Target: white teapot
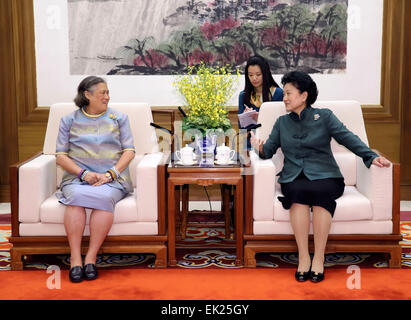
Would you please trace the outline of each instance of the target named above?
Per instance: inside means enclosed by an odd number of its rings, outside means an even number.
[[[179,160],[185,165],[190,165],[194,163],[194,152],[193,154],[194,149],[186,144],[186,146],[175,152],[175,154],[178,160]]]
[[[232,150],[228,147],[223,144],[222,145],[217,147],[217,155],[216,153],[217,164],[228,164],[234,158],[235,154],[235,150]]]

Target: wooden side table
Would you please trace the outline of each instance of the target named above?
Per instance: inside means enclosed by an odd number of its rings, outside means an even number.
[[[236,251],[236,265],[243,265],[243,204],[244,200],[243,195],[243,180],[242,169],[240,163],[229,166],[202,167],[196,166],[177,166],[172,162],[167,169],[168,173],[167,185],[168,193],[168,261],[169,266],[175,266],[177,262],[176,259],[176,250],[175,246],[176,240],[176,211],[180,209],[176,207],[176,192],[176,187],[191,184],[203,186],[209,186],[215,184],[235,185],[234,203],[235,211],[235,229]]]

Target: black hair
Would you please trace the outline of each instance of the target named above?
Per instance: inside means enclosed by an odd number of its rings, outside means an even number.
[[[274,79],[271,73],[269,64],[262,56],[257,55],[250,57],[247,63],[245,69],[245,78],[244,99],[244,103],[250,106],[250,100],[251,94],[255,94],[255,89],[250,80],[248,74],[248,68],[251,66],[258,65],[262,71],[263,79],[263,83],[262,94],[263,102],[269,101],[271,100],[270,93],[270,89],[272,86],[279,87],[279,86]]]
[[[89,105],[89,101],[86,97],[85,95],[85,91],[93,92],[94,88],[93,87],[100,83],[106,83],[106,81],[102,78],[94,76],[88,76],[80,82],[80,83],[77,90],[77,94],[75,98],[74,99],[74,103],[75,103],[77,107],[81,108],[85,107]]]
[[[313,79],[306,73],[297,71],[293,71],[284,75],[281,81],[284,87],[287,83],[290,83],[299,90],[300,93],[307,92],[308,94],[306,104],[310,105],[314,104],[317,99],[318,95],[318,91],[317,86]]]

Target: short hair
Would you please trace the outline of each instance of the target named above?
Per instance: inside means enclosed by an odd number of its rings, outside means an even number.
[[[311,76],[306,73],[298,71],[293,71],[288,73],[283,76],[281,82],[284,87],[288,83],[290,83],[299,90],[300,93],[306,92],[308,93],[307,100],[307,105],[313,105],[317,99],[318,95],[318,91],[317,86]]]
[[[100,83],[105,83],[106,85],[106,81],[103,78],[94,76],[88,76],[80,82],[80,83],[77,90],[77,94],[75,98],[74,97],[74,102],[77,107],[81,108],[85,107],[89,105],[89,101],[86,97],[85,95],[85,91],[88,91],[92,93],[95,89],[95,86]]]
[[[269,101],[270,88],[273,86],[278,88],[279,86],[274,79],[271,73],[269,64],[262,56],[256,55],[249,58],[246,65],[245,70],[245,79],[244,98],[244,102],[249,105],[251,93],[255,93],[254,88],[249,79],[248,74],[248,70],[249,66],[258,65],[262,71],[263,81],[263,93],[262,91],[263,98],[263,102]]]

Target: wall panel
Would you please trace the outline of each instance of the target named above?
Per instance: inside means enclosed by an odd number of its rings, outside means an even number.
[[[402,183],[401,194],[401,199],[411,200],[411,89],[411,32],[411,1],[406,1],[404,11],[405,19],[404,32],[405,30],[404,43],[404,55],[403,59],[404,63],[404,75],[402,89],[402,105],[401,112],[402,110],[401,135],[401,150],[400,154],[401,162],[401,179]]]
[[[18,151],[17,147],[18,143],[17,120],[17,103],[16,84],[17,80],[15,74],[15,52],[13,44],[13,18],[11,0],[2,0],[0,3],[0,68],[2,75],[0,78],[0,96],[1,100],[0,107],[1,114],[0,121],[0,202],[8,201],[9,197],[9,179],[8,166],[18,161]]]

